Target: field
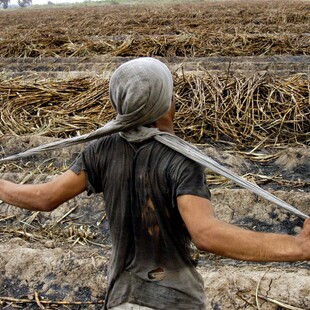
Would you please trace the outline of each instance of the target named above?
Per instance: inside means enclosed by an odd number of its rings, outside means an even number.
[[[201,1],[149,4],[82,4],[71,6],[50,6],[11,10],[0,10],[0,157],[20,152],[39,144],[82,134],[100,127],[115,116],[109,100],[108,88],[109,76],[118,65],[134,57],[149,56],[161,59],[173,71],[177,110],[175,124],[177,135],[195,144],[208,155],[232,170],[293,205],[303,212],[309,214],[310,190],[310,88],[309,84],[310,54],[310,1],[242,1]],[[104,300],[106,268],[110,250],[108,227],[103,203],[99,196],[91,197],[84,194],[62,206],[50,214],[24,211],[0,202],[0,307],[8,309],[19,307],[26,309],[100,309]],[[305,262],[287,264],[281,263],[260,264],[235,261],[209,254],[197,252],[198,268],[204,277],[209,309],[310,309],[310,264]],[[206,174],[217,216],[224,220],[249,229],[295,234],[301,230],[303,221],[207,169]],[[83,146],[76,146],[0,165],[0,177],[20,183],[26,183],[46,181],[67,169]]]

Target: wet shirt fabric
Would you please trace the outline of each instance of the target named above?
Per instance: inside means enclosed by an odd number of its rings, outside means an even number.
[[[178,196],[187,194],[210,198],[210,193],[204,181],[204,171],[201,166],[158,142],[152,139],[139,143],[129,143],[118,134],[114,134],[91,143],[80,155],[70,169],[77,174],[82,170],[86,171],[88,178],[87,193],[103,193],[107,217],[109,221],[112,246],[112,251],[108,271],[108,289],[106,299],[106,308],[116,306],[122,303],[129,302],[138,304],[156,309],[205,309],[205,301],[203,280],[195,268],[195,263],[191,256],[191,239],[179,213],[176,200]]]

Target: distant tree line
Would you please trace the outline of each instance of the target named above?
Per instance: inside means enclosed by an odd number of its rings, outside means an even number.
[[[28,6],[32,4],[32,0],[18,0],[18,4],[20,7],[24,7]],[[2,5],[3,8],[6,9],[9,7],[10,0],[0,0],[0,6]]]

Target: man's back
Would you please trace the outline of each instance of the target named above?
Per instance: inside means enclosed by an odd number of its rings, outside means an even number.
[[[109,273],[108,307],[127,301],[158,309],[204,309],[204,296],[202,279],[196,271],[191,257],[190,244],[190,237],[178,211],[176,200],[177,195],[190,194],[209,198],[210,194],[204,183],[203,169],[196,164],[152,139],[138,144],[129,143],[116,134],[91,144],[82,154],[71,169],[76,172],[82,169],[87,171],[89,184],[88,188],[89,192],[103,192],[109,221],[113,248]]]

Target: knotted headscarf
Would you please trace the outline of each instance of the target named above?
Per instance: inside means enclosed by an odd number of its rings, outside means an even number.
[[[147,57],[133,60],[123,64],[115,70],[111,77],[109,87],[109,92],[111,101],[117,113],[116,121],[126,126],[131,125],[136,126],[137,124],[144,125],[155,121],[158,119],[170,109],[173,91],[173,81],[172,76],[167,66],[157,59]]]
[[[173,81],[171,73],[167,66],[157,59],[147,57],[133,60],[123,64],[115,71],[111,77],[109,87],[109,92],[111,101],[117,113],[115,123],[121,124],[123,129],[120,133],[122,137],[132,142],[140,142],[153,136],[161,132],[154,128],[146,128],[141,126],[150,124],[154,122],[169,111],[171,105],[173,92]],[[128,128],[135,128],[131,130],[124,130]]]
[[[116,119],[109,122],[104,126],[91,133],[43,145],[12,156],[0,159],[0,163],[13,160],[46,151],[65,147],[89,141],[114,133],[119,132],[127,141],[139,142],[151,137],[189,158],[214,171],[232,180],[241,186],[263,197],[289,211],[303,218],[308,218],[309,216],[271,194],[262,189],[258,186],[235,174],[200,151],[196,147],[172,134],[162,132],[155,128],[144,126],[150,124],[158,119],[162,116],[169,110],[172,99],[173,89],[173,81],[172,76],[167,66],[158,60],[152,58],[146,57],[132,60],[121,65],[111,76],[109,88],[111,101],[117,113]]]

